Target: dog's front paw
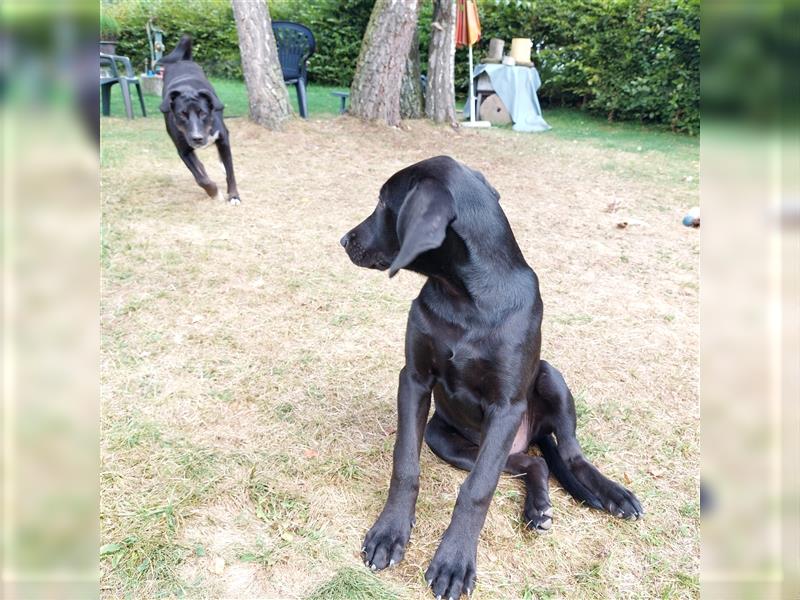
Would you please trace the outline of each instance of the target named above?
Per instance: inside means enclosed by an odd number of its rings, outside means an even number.
[[[402,560],[410,535],[412,523],[410,519],[387,517],[382,515],[368,532],[363,545],[362,552],[366,566],[373,570],[380,570],[398,563]]]
[[[228,203],[233,206],[238,206],[241,202],[241,201],[238,195],[233,195],[228,198]]]
[[[476,549],[473,544],[451,542],[445,538],[437,550],[425,574],[425,579],[437,599],[444,598],[456,600],[463,594],[471,595],[475,585],[476,575]]]
[[[645,512],[640,502],[632,492],[620,485],[608,479],[606,485],[602,486],[596,493],[600,501],[609,513],[619,518],[630,519],[635,520],[643,517]]]

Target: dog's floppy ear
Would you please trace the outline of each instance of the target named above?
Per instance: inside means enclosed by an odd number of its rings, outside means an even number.
[[[435,180],[428,178],[420,181],[409,191],[400,210],[397,220],[397,234],[401,249],[389,268],[389,276],[393,277],[399,270],[406,267],[423,252],[437,248],[443,243],[448,225],[455,219],[455,202],[450,192]]]
[[[161,104],[159,108],[162,113],[168,113],[172,108],[172,104],[177,97],[182,93],[182,90],[172,90],[164,97]]]
[[[199,95],[207,100],[213,111],[221,110],[224,109],[224,106],[219,99],[215,95],[208,91],[204,90],[199,92]]]

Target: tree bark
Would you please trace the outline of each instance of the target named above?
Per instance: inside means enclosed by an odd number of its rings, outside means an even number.
[[[363,40],[351,89],[351,113],[365,120],[382,121],[392,126],[399,125],[401,117],[400,106],[401,84],[405,70],[405,64],[417,23],[419,0],[376,0]]]
[[[400,107],[401,117],[404,119],[418,119],[424,117],[423,100],[423,93],[420,76],[419,38],[418,29],[415,27],[409,52],[406,59],[405,70],[401,84]]]
[[[455,0],[434,0],[434,12],[431,37],[429,48],[427,89],[425,99],[425,113],[431,120],[456,125],[454,78],[455,43],[455,34],[456,12]]]
[[[270,129],[280,129],[282,125],[291,115],[289,100],[280,65],[268,7],[265,0],[231,0],[240,46],[242,67],[248,93],[250,116],[253,121]]]

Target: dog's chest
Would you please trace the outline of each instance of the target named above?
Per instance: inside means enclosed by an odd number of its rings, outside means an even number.
[[[466,438],[478,443],[485,418],[487,409],[494,403],[510,397],[519,389],[513,382],[520,379],[509,371],[496,356],[486,356],[484,349],[471,345],[457,344],[452,349],[437,347],[437,363],[444,366],[436,373],[436,386],[434,395],[436,410],[449,424],[457,428]],[[529,443],[529,415],[524,415],[512,444],[511,453],[526,451]]]
[[[470,340],[465,337],[461,339],[439,340],[435,342],[433,371],[437,381],[451,399],[467,406],[480,406],[485,400],[497,397],[499,382],[497,370],[497,362],[487,350],[486,344],[479,340]]]
[[[466,420],[480,419],[484,411],[495,402],[513,401],[519,399],[525,387],[525,372],[530,352],[527,343],[521,344],[517,341],[527,339],[520,329],[527,323],[524,319],[489,322],[478,315],[474,318],[464,318],[457,322],[442,316],[441,311],[431,310],[425,302],[418,302],[412,314],[412,331],[415,339],[410,357],[419,373],[431,373],[439,390],[437,404],[446,397],[451,409],[465,415]]]
[[[209,135],[207,142],[202,146],[197,149],[205,149],[216,143],[219,137],[220,133],[221,132],[217,131]]]
[[[435,344],[432,370],[436,384],[434,396],[436,411],[448,422],[457,428],[469,439],[479,434],[484,416],[489,404],[499,397],[497,374],[491,361],[474,342],[460,342],[448,343],[440,338]]]

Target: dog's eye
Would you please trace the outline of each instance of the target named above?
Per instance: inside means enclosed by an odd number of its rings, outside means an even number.
[[[201,119],[205,117],[207,113],[204,111],[199,111],[198,115]]]
[[[182,115],[183,118],[188,119],[189,117],[189,112],[187,111],[182,111],[181,115]]]

